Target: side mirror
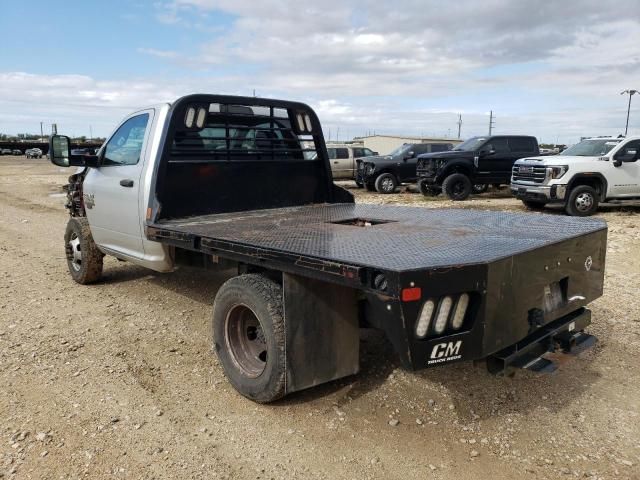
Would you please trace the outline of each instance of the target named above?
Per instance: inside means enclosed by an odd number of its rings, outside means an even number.
[[[70,141],[69,137],[60,135],[52,135],[49,140],[49,153],[50,161],[54,164],[63,167],[70,167]]]
[[[69,137],[61,135],[52,135],[49,140],[49,151],[50,161],[54,164],[63,167],[77,166],[84,167],[98,167],[99,163],[99,157],[96,155],[71,155],[70,147],[71,143]]]
[[[631,149],[625,149],[615,155],[614,159],[618,162],[615,163],[621,162],[619,163],[626,162],[632,162],[636,160],[637,150],[638,149],[634,149],[630,148]]]
[[[414,151],[410,151],[405,155],[404,160],[407,160],[414,157],[415,156],[415,152]]]

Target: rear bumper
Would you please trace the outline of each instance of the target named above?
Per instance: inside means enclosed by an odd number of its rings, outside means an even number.
[[[570,336],[583,330],[590,322],[590,312],[585,308],[589,303],[602,295],[606,246],[606,229],[584,235],[485,264],[474,264],[428,271],[414,271],[402,273],[397,281],[401,285],[421,289],[421,297],[413,301],[393,301],[373,295],[368,296],[367,321],[373,326],[385,330],[404,367],[413,370],[463,361],[476,361],[494,357],[502,360],[503,369],[517,364],[516,358],[523,359],[520,353],[540,354],[539,350],[550,351],[555,341],[582,342],[578,338],[571,340]],[[462,313],[462,322],[455,326],[452,320],[462,294],[468,294],[466,313]],[[428,301],[432,303],[425,317],[427,328],[418,328]],[[441,310],[448,312],[442,315],[443,323],[439,329],[434,328]],[[450,306],[444,308],[445,299]]]
[[[547,203],[564,201],[566,194],[566,185],[553,185],[549,186],[545,185],[536,185],[512,182],[511,185],[512,194],[517,198],[523,200],[541,201]]]
[[[551,371],[555,369],[555,364],[550,360],[541,356],[559,351],[563,353],[573,354],[578,353],[595,344],[596,338],[583,332],[591,322],[591,312],[587,308],[582,308],[551,323],[543,326],[517,343],[487,357],[487,367],[490,372],[496,374],[505,374],[512,368],[523,368],[538,371]]]

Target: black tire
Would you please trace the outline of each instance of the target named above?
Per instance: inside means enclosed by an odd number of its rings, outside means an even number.
[[[283,397],[286,393],[286,363],[285,330],[281,287],[273,281],[259,274],[245,274],[231,279],[224,283],[216,295],[213,311],[213,332],[214,348],[221,363],[226,377],[235,389],[244,396],[259,403],[268,403]]]
[[[374,184],[368,183],[366,183],[365,186],[367,191],[372,192],[376,191],[375,190],[375,188]]]
[[[376,178],[375,183],[375,188],[378,193],[387,194],[394,193],[398,185],[398,181],[394,175],[389,173],[383,173]]]
[[[88,284],[96,281],[102,276],[104,254],[100,251],[93,240],[89,224],[87,219],[83,217],[73,217],[69,219],[64,236],[65,246],[65,250],[69,271],[74,281],[80,284]]]
[[[522,200],[523,205],[528,209],[530,210],[539,211],[544,209],[546,205],[546,202],[537,201],[531,200]]]
[[[472,187],[472,193],[476,194],[480,194],[485,193],[488,189],[489,186],[486,184],[473,184]]]
[[[421,193],[426,197],[433,197],[437,196],[441,193],[441,189],[439,187],[433,186],[430,185],[423,181],[419,181],[421,182],[418,182],[418,188]]]
[[[449,199],[456,201],[466,200],[472,192],[472,185],[470,179],[465,174],[459,173],[454,173],[445,178],[442,188]]]
[[[593,187],[585,185],[581,185],[572,189],[569,195],[565,206],[565,210],[568,215],[584,217],[593,215],[597,211],[599,202],[597,191]]]

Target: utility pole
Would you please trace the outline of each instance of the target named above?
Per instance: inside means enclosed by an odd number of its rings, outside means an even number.
[[[43,123],[41,120],[40,124],[41,136],[40,141],[42,142],[44,141],[43,128]]]
[[[629,96],[627,115],[626,122],[625,133],[625,137],[627,136],[629,120],[630,111],[631,99],[632,96],[637,93],[640,93],[638,90],[633,89],[629,89],[622,92],[621,91],[621,95],[628,94]]]
[[[93,126],[89,125],[90,133],[90,142],[92,142],[92,127]]]
[[[489,128],[489,135],[491,135],[494,127],[495,122],[492,110],[490,111]]]
[[[461,114],[458,114],[458,122],[457,120],[458,129],[457,138],[459,139],[461,138],[461,134],[462,118]]]

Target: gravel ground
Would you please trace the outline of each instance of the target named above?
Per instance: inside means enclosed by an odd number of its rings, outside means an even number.
[[[640,207],[604,207],[600,214],[610,226],[605,295],[592,304],[594,324],[588,329],[601,339],[595,349],[567,362],[553,376],[521,372],[513,378],[497,378],[467,363],[413,373],[401,371],[391,348],[379,332],[363,331],[361,344],[362,372],[356,376],[296,394],[271,406],[256,405],[240,396],[227,384],[210,346],[209,323],[213,298],[225,275],[182,270],[162,275],[107,257],[103,282],[92,286],[75,285],[67,274],[62,238],[67,218],[60,189],[70,172],[42,161],[0,156],[0,440],[0,478],[101,478],[366,479],[477,479],[640,478],[640,302]],[[383,196],[352,189],[359,202],[407,204],[428,207],[451,206],[452,202],[409,193]],[[523,210],[504,190],[485,194],[455,206],[502,210]]]

